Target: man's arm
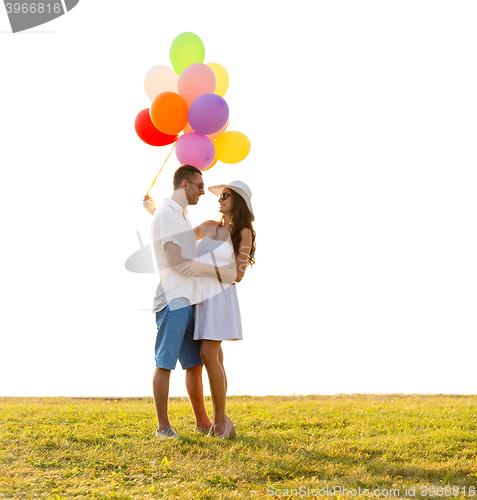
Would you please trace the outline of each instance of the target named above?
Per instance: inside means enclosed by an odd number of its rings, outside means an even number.
[[[165,253],[168,263],[168,267],[172,270],[180,272],[183,267],[191,262],[191,260],[183,258],[181,254],[181,250],[180,246],[168,240],[164,245],[164,249]],[[156,242],[157,244],[161,244],[161,242]]]
[[[251,250],[252,236],[250,229],[244,228],[241,232],[241,241],[239,249],[239,254],[235,256],[235,264],[217,267],[210,264],[202,263],[194,260],[183,265],[181,273],[186,276],[199,277],[216,277],[226,283],[240,282],[243,278],[248,262],[248,258]]]
[[[153,199],[147,194],[144,197],[143,201],[143,205],[146,210],[153,216],[157,208],[157,206]]]
[[[181,254],[181,243],[183,234],[178,227],[177,222],[170,210],[163,210],[159,213],[155,214],[155,218],[153,219],[152,234],[154,249],[156,256],[160,255],[163,251],[167,261],[166,267],[175,271],[179,272],[183,266],[190,262],[191,259],[185,259]],[[191,228],[191,234],[187,235],[195,241]]]

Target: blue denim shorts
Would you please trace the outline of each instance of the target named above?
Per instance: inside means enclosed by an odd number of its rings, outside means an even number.
[[[156,317],[157,333],[155,347],[155,361],[156,367],[171,370],[175,369],[177,360],[179,360],[184,371],[194,366],[203,364],[200,355],[200,346],[201,342],[193,340],[194,330],[194,308],[187,299],[183,298],[174,299],[164,308],[156,313]]]

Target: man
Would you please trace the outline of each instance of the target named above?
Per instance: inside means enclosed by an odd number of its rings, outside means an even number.
[[[160,281],[155,294],[153,311],[156,315],[157,333],[155,348],[156,366],[153,379],[153,390],[155,407],[158,421],[157,438],[180,438],[171,427],[168,415],[169,381],[171,371],[179,360],[186,373],[186,386],[196,420],[196,430],[206,433],[213,426],[207,415],[204,404],[202,378],[202,361],[200,355],[200,341],[193,341],[194,325],[194,305],[202,300],[196,278],[180,275],[181,268],[197,257],[196,240],[192,226],[187,216],[187,205],[196,205],[200,197],[205,192],[201,171],[190,165],[183,165],[176,170],[173,181],[174,191],[170,199],[165,199],[163,206],[154,213],[151,230],[155,258],[160,277]]]

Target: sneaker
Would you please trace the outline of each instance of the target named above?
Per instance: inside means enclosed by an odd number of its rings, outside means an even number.
[[[167,428],[162,431],[156,430],[156,436],[159,438],[169,438],[180,439],[180,438],[176,432],[174,431],[172,427],[168,427],[170,428]]]

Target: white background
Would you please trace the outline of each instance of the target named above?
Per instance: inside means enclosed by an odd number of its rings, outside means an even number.
[[[81,1],[72,11],[54,21],[22,33],[12,34],[4,8],[0,8],[1,91],[0,95],[2,244],[0,396],[151,396],[155,326],[150,307],[156,276],[127,272],[123,264],[139,247],[136,230],[147,244],[150,217],[142,207],[142,199],[171,148],[151,148],[137,138],[133,125],[136,114],[151,104],[143,89],[143,77],[153,64],[170,64],[168,54],[171,41],[184,30],[196,33],[206,45],[206,62],[219,62],[231,77],[226,99],[231,111],[229,129],[244,132],[252,142],[251,155],[237,165],[219,163],[203,175],[207,185],[241,179],[252,187],[257,236],[256,265],[238,286],[245,340],[224,345],[230,394],[439,393],[475,393],[477,266],[476,197],[477,59],[476,3],[472,1],[351,1],[278,3],[269,1],[216,2]],[[156,199],[170,195],[172,174],[179,164],[173,154],[150,194]],[[210,192],[189,213],[194,224],[217,216],[217,200]],[[180,367],[172,376],[171,395],[186,395]]]

